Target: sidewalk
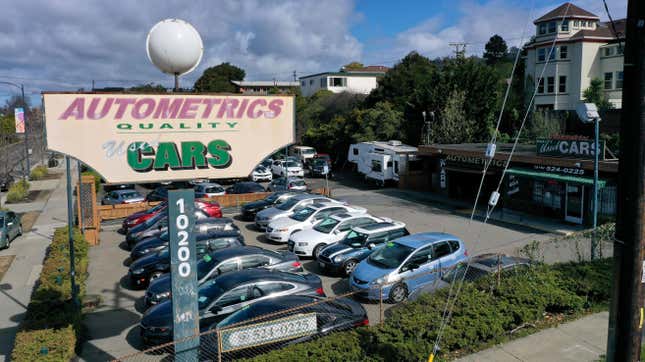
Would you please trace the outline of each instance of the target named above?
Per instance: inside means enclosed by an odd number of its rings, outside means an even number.
[[[51,188],[52,191],[47,200],[37,205],[42,210],[31,231],[13,241],[10,248],[0,251],[0,256],[16,255],[13,261],[0,283],[0,361],[8,360],[13,346],[13,342],[19,325],[24,316],[34,285],[39,277],[46,250],[51,241],[55,228],[67,225],[67,206],[65,177],[63,172],[58,180],[32,181],[33,187],[46,188]],[[55,171],[60,172],[65,168],[60,166]],[[21,204],[24,208],[28,208],[26,204]],[[6,205],[13,209],[15,205]]]
[[[531,335],[493,347],[457,360],[455,361],[464,362],[495,361],[501,362],[510,361],[536,362],[541,361],[597,361],[606,351],[608,319],[608,312],[601,312],[552,328],[547,329]]]

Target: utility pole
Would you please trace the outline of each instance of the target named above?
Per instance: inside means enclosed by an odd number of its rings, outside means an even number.
[[[22,101],[24,109],[24,142],[25,146],[26,164],[25,180],[29,179],[30,170],[30,166],[28,136],[29,135],[28,128],[28,118],[27,116],[29,109],[26,102],[24,90],[24,86],[22,83],[20,86]]]
[[[624,59],[624,80],[622,98],[622,116],[620,126],[620,161],[619,165],[616,230],[613,253],[614,257],[614,272],[613,295],[610,307],[607,353],[607,362],[640,361],[640,355],[643,313],[643,270],[645,229],[644,225],[645,215],[645,75],[645,2],[638,0],[629,0],[626,23]]]
[[[452,42],[448,45],[455,47],[455,56],[457,59],[461,59],[465,58],[466,46],[470,43],[460,42]]]
[[[297,73],[295,69],[293,72],[293,81],[296,82],[297,82]]]

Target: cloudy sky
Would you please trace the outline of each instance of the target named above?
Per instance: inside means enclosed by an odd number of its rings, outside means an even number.
[[[24,83],[28,94],[37,104],[41,90],[64,90],[91,89],[93,79],[97,87],[126,86],[154,82],[170,87],[173,80],[159,71],[147,60],[145,45],[146,32],[157,22],[166,18],[181,18],[193,24],[201,34],[205,48],[204,56],[197,70],[181,79],[184,86],[191,86],[205,68],[224,62],[230,62],[246,70],[248,80],[290,80],[295,70],[299,76],[317,72],[335,70],[354,59],[369,64],[391,66],[411,50],[433,57],[450,55],[453,49],[448,43],[460,41],[468,42],[468,54],[480,54],[488,38],[495,33],[502,35],[510,46],[517,46],[533,32],[531,21],[563,2],[558,1],[516,0],[222,0],[215,1],[202,0],[3,0],[3,19],[0,23],[0,81]],[[580,0],[573,3],[600,16],[603,20],[607,19],[601,0]],[[627,0],[610,0],[610,12],[615,19],[625,17]],[[0,102],[15,93],[14,89],[3,85],[0,89]]]

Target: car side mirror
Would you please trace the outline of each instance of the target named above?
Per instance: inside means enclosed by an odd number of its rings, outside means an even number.
[[[340,230],[337,229],[332,232],[336,235],[340,233]]]
[[[368,249],[372,249],[375,248],[376,245],[374,243],[370,243],[367,245]]]
[[[402,271],[412,271],[418,269],[420,267],[419,264],[413,262],[404,267]]]

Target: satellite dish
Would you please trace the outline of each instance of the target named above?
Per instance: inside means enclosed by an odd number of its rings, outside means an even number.
[[[163,72],[175,75],[176,76],[186,74],[195,69],[200,62],[203,54],[203,42],[197,30],[188,22],[178,19],[166,19],[155,24],[149,32],[146,41],[146,46],[148,57],[153,64]]]

